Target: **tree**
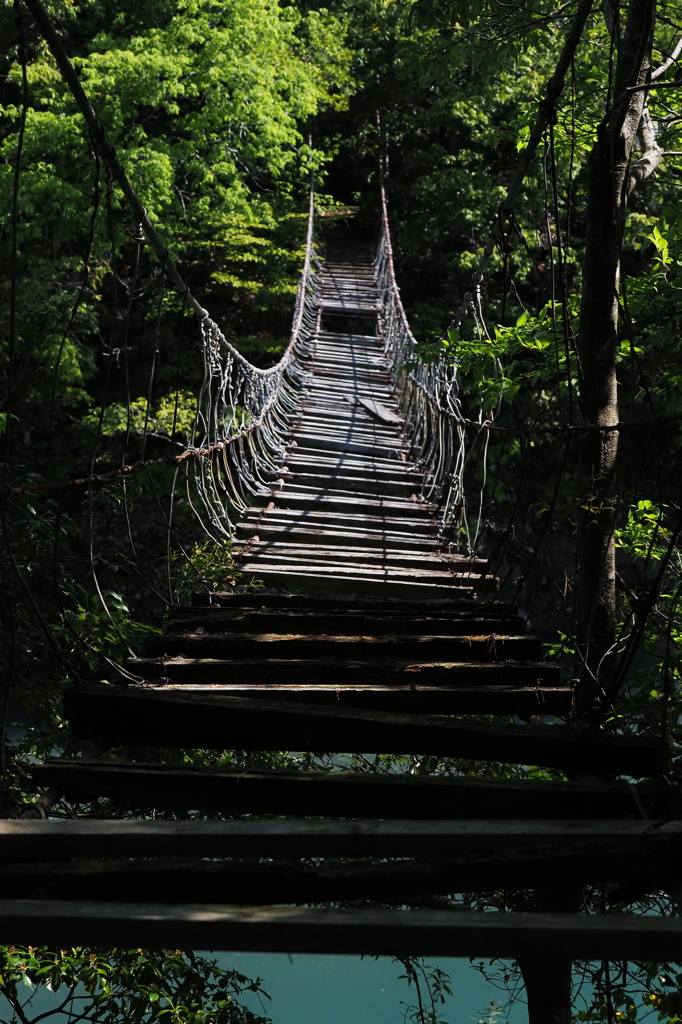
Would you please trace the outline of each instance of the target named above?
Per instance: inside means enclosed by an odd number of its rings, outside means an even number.
[[[168,1020],[198,1024],[270,1024],[269,1018],[252,1012],[241,1003],[239,997],[245,991],[256,993],[261,999],[268,998],[261,986],[261,979],[251,980],[235,971],[221,969],[215,960],[189,951],[169,950],[158,953],[138,949],[99,951],[79,948],[55,951],[31,947],[24,949],[9,946],[0,953],[0,1000],[4,1000],[10,1015],[2,1017],[9,1024],[37,1024],[41,1020],[70,1023],[107,1021],[111,1024],[151,1024]],[[49,1008],[31,1006],[35,990],[42,985],[55,995]]]
[[[597,128],[597,139],[588,159],[587,225],[577,349],[580,383],[580,402],[586,425],[593,428],[583,439],[580,461],[580,533],[578,541],[576,589],[576,629],[578,664],[577,707],[588,715],[610,681],[617,639],[615,532],[618,507],[618,432],[619,410],[616,360],[621,316],[620,279],[626,219],[632,192],[655,172],[663,157],[647,102],[651,78],[656,6],[654,0],[631,1],[622,24],[618,5],[606,6],[609,29],[617,55],[615,73],[606,115]],[[639,137],[641,156],[632,159]]]

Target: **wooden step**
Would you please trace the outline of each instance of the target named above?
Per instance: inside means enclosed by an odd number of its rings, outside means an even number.
[[[361,818],[397,818],[415,820],[488,820],[641,819],[641,807],[651,820],[681,818],[680,792],[662,783],[633,786],[626,782],[599,783],[549,782],[534,780],[494,780],[395,773],[332,771],[262,770],[140,764],[61,758],[30,766],[36,786],[55,788],[73,801],[87,802],[104,796],[121,808],[219,811],[222,815],[263,814]]]
[[[296,438],[298,444],[310,449],[320,449],[344,452],[354,452],[358,454],[364,454],[370,457],[374,455],[382,456],[386,449],[379,441],[374,443],[349,440],[342,436],[329,434],[325,435],[302,433],[297,433]]]
[[[432,553],[437,550],[436,537],[417,531],[412,533],[367,526],[365,529],[335,528],[333,522],[326,524],[305,521],[305,517],[287,519],[284,515],[269,517],[264,516],[259,520],[248,520],[237,523],[237,532],[242,539],[255,538],[279,538],[290,543],[303,543],[317,540],[322,544],[332,544],[351,547],[370,546],[382,550],[411,550],[418,552]]]
[[[567,884],[631,883],[634,876],[641,875],[647,891],[678,882],[681,845],[679,830],[648,838],[640,833],[628,843],[622,834],[598,842],[572,841],[564,835],[564,845],[549,844],[543,848],[480,849],[418,859],[385,860],[381,863],[357,861],[339,862],[337,854],[331,864],[296,861],[243,862],[228,854],[229,859],[182,859],[168,851],[160,859],[113,859],[88,861],[81,858],[69,864],[46,860],[23,863],[0,863],[0,884],[4,892],[21,892],[26,899],[58,900],[71,898],[76,891],[80,900],[90,900],[212,904],[216,893],[231,904],[254,905],[360,900],[401,904],[410,898],[505,889],[527,889],[556,883],[557,875]],[[259,857],[273,855],[264,849]]]
[[[241,546],[234,545],[233,556],[238,564],[257,575],[259,565],[281,568],[287,566],[294,570],[303,569],[307,571],[311,568],[328,572],[336,568],[335,577],[348,575],[395,580],[418,580],[447,583],[452,577],[452,569],[444,562],[428,554],[420,558],[399,558],[390,562],[385,558],[364,559],[357,554],[351,559],[344,557],[347,550],[343,545],[334,549],[323,549],[323,553],[315,552],[301,553],[281,552],[279,542],[265,539]],[[374,554],[382,554],[379,549],[374,548]]]
[[[293,491],[288,487],[274,491],[269,491],[264,495],[265,503],[276,502],[276,508],[299,512],[307,509],[334,512],[345,514],[361,514],[369,527],[375,525],[370,521],[374,518],[380,520],[386,517],[397,517],[405,524],[403,528],[409,532],[414,524],[426,521],[434,523],[434,507],[428,502],[394,499],[374,499],[363,496],[334,497],[330,495],[309,490],[305,493]]]
[[[277,907],[260,908],[191,904],[120,903],[7,899],[0,906],[0,929],[18,944],[55,948],[77,946],[163,949],[167,948],[258,951],[262,952],[358,954],[416,956],[427,955],[518,959],[523,956],[534,957],[541,948],[546,955],[575,959],[667,961],[682,942],[682,919],[677,917],[645,917],[622,914],[592,915],[493,913],[453,913],[449,911],[341,910]]]
[[[665,755],[659,740],[642,737],[634,738],[557,726],[530,725],[518,726],[463,723],[438,716],[433,717],[320,706],[199,694],[178,690],[168,693],[161,689],[88,685],[65,691],[64,708],[72,733],[79,738],[133,746],[192,747],[250,750],[323,750],[337,752],[355,751],[400,754],[426,754],[452,758],[484,760],[641,777],[653,777],[662,770]]]
[[[276,683],[170,684],[163,685],[161,692],[189,693],[204,696],[228,696],[267,701],[286,702],[291,701],[334,708],[353,708],[409,714],[466,715],[568,716],[572,709],[572,690],[568,687],[489,685],[438,685],[362,684],[358,682],[330,683],[299,683],[281,681]],[[235,675],[231,664],[225,676]]]
[[[439,569],[428,569],[397,567],[391,568],[378,565],[368,565],[356,566],[344,563],[318,564],[307,563],[303,560],[286,559],[280,560],[270,558],[265,553],[262,558],[247,556],[247,560],[239,562],[242,579],[258,579],[261,573],[286,572],[292,577],[307,575],[311,570],[318,576],[322,576],[332,580],[335,588],[344,579],[364,580],[374,583],[378,582],[391,585],[416,583],[429,585],[458,586],[468,590],[481,579],[481,575],[466,573],[459,573],[449,570],[447,566]]]
[[[331,659],[328,655],[324,658],[241,658],[233,656],[225,659],[169,657],[130,658],[124,664],[133,674],[150,681],[163,680],[178,684],[224,685],[242,677],[251,684],[304,683],[320,683],[341,686],[351,682],[362,685],[392,684],[398,686],[449,686],[478,688],[484,686],[507,686],[521,688],[561,688],[561,671],[558,664],[528,661],[480,662],[435,662],[380,658],[348,660],[342,657]]]
[[[258,570],[246,573],[244,579],[256,585],[305,594],[321,593],[339,596],[345,594],[354,599],[363,595],[375,597],[380,596],[388,600],[406,601],[413,600],[420,603],[426,600],[448,599],[456,590],[459,596],[474,593],[474,584],[459,583],[454,579],[445,586],[434,583],[371,578],[367,576],[335,574],[331,576],[317,571],[319,567],[311,566],[309,570],[291,566],[268,567],[260,564]],[[486,580],[477,577],[476,587],[482,588]],[[489,584],[494,586],[494,579]]]
[[[486,618],[472,616],[456,618],[448,614],[402,615],[385,610],[368,615],[356,610],[331,612],[314,610],[298,611],[294,610],[280,611],[257,609],[218,608],[199,611],[195,606],[171,608],[166,624],[168,632],[181,631],[193,632],[201,628],[211,633],[255,631],[261,633],[331,634],[338,635],[354,634],[379,636],[404,631],[414,635],[506,635],[510,633],[522,635],[525,622],[521,616],[492,615]]]
[[[326,435],[339,437],[355,435],[359,438],[365,435],[384,441],[387,449],[394,447],[399,451],[406,451],[409,447],[408,441],[395,427],[382,423],[372,416],[367,408],[352,400],[349,394],[341,397],[327,398],[327,405],[334,405],[335,411],[332,419],[313,404],[312,408],[307,401],[302,403],[290,422],[297,424],[297,428],[302,434]]]
[[[285,465],[277,469],[277,476],[287,477],[301,475],[317,475],[334,478],[338,476],[374,482],[404,483],[413,485],[413,489],[420,486],[424,479],[424,474],[414,470],[408,464],[396,459],[378,460],[361,460],[359,456],[339,454],[338,458],[303,458],[297,455],[288,455]]]
[[[277,475],[294,488],[303,487],[314,487],[319,491],[353,491],[372,494],[378,497],[389,496],[402,496],[406,498],[419,493],[424,482],[422,477],[415,479],[406,474],[401,478],[382,477],[379,471],[371,475],[360,476],[346,475],[341,471],[336,472],[319,469],[312,472],[288,470],[284,467]]]
[[[388,533],[402,534],[430,539],[436,536],[438,525],[430,515],[421,520],[408,522],[398,514],[387,512],[370,517],[363,512],[353,512],[349,510],[343,513],[322,508],[308,510],[287,508],[276,506],[272,508],[251,508],[246,511],[242,522],[273,523],[283,522],[287,525],[298,523],[307,526],[328,526],[334,529],[381,535]]]
[[[156,634],[144,638],[144,649],[147,656],[154,657],[182,655],[197,658],[259,658],[329,658],[333,651],[342,659],[385,659],[389,657],[404,660],[411,658],[416,661],[464,661],[503,662],[510,658],[538,660],[542,657],[542,643],[535,637],[526,635],[470,634],[451,636],[426,634],[386,633],[379,636],[361,635],[270,633],[184,633]]]
[[[320,495],[332,498],[349,498],[359,503],[360,498],[365,498],[370,502],[380,503],[388,500],[403,502],[406,506],[411,503],[429,505],[431,504],[423,500],[417,492],[408,493],[407,489],[403,498],[398,495],[385,495],[378,492],[367,491],[361,494],[355,489],[344,489],[335,482],[322,490],[316,486],[305,484],[299,480],[295,483],[289,480],[282,479],[278,481],[273,481],[268,500],[275,500],[279,505],[290,499],[292,493],[311,496],[319,499]],[[281,496],[282,501],[278,501]]]
[[[244,559],[248,556],[262,558],[267,555],[272,562],[274,555],[279,563],[287,560],[326,564],[333,562],[367,567],[377,565],[389,568],[412,567],[431,568],[443,570],[452,569],[486,574],[487,563],[482,559],[470,559],[463,555],[448,554],[438,551],[431,553],[416,550],[406,551],[394,548],[387,549],[365,546],[329,545],[309,543],[288,543],[278,538],[273,541],[247,539],[243,541],[233,541],[231,550],[234,557]]]
[[[191,596],[191,605],[254,608],[271,608],[321,610],[350,610],[355,609],[364,614],[371,610],[380,613],[405,613],[426,614],[446,612],[455,615],[487,615],[490,609],[495,608],[495,613],[501,615],[516,614],[516,606],[496,599],[480,599],[463,597],[454,590],[447,598],[431,601],[427,600],[421,603],[389,601],[369,596],[358,597],[354,599],[346,598],[294,595],[283,592],[271,592],[229,590],[231,591],[194,592]]]
[[[377,300],[372,301],[372,299],[363,297],[355,301],[349,296],[346,300],[341,300],[335,301],[330,298],[320,302],[320,309],[323,315],[331,315],[354,316],[370,318],[376,318],[376,316],[381,310],[381,303]]]
[[[555,821],[519,820],[451,820],[421,821],[394,819],[380,820],[199,820],[54,818],[41,820],[0,820],[0,859],[5,862],[61,860],[73,857],[82,858],[152,857],[307,858],[415,857],[446,858],[496,853],[518,855],[528,851],[549,853],[578,846],[594,850],[612,848],[615,843],[621,850],[640,859],[635,869],[671,852],[678,858],[682,840],[682,822],[616,819]]]
[[[303,447],[293,446],[286,458],[287,465],[291,460],[326,461],[339,465],[346,464],[354,466],[380,467],[388,469],[403,467],[410,469],[416,469],[416,464],[400,457],[401,451],[392,452],[389,448],[385,456],[378,456],[368,459],[361,454],[309,449]]]

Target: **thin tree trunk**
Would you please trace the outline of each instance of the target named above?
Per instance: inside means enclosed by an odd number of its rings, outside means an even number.
[[[630,0],[617,59],[612,109],[599,127],[597,140],[589,159],[587,226],[578,347],[581,408],[587,424],[604,429],[586,432],[579,460],[578,529],[576,595],[577,680],[576,705],[579,712],[588,715],[601,694],[611,668],[616,637],[616,586],[614,533],[618,500],[617,474],[618,432],[614,429],[619,419],[616,367],[618,340],[620,254],[629,194],[636,185],[651,173],[661,156],[652,132],[645,135],[646,154],[631,168],[631,157],[638,130],[651,128],[646,116],[646,90],[637,88],[648,81],[656,0]],[[613,26],[614,38],[618,38],[618,26]]]

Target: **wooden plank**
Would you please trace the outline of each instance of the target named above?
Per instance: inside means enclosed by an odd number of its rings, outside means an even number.
[[[315,473],[299,472],[281,472],[281,477],[293,487],[313,487],[319,490],[333,490],[351,492],[367,493],[379,496],[399,495],[409,497],[420,490],[420,483],[411,480],[406,474],[405,480],[384,478],[377,474],[370,477],[357,477],[326,471],[319,469]]]
[[[559,726],[526,726],[474,724],[435,717],[328,707],[231,697],[197,695],[186,692],[90,685],[64,691],[64,709],[73,733],[79,737],[127,745],[197,747],[249,750],[316,750],[406,754],[411,753],[582,770],[595,773],[626,774],[636,777],[655,777],[662,769],[666,752],[657,738],[620,736]]]
[[[404,475],[418,482],[423,479],[423,474],[411,463],[394,458],[382,458],[376,457],[370,460],[354,454],[336,453],[308,452],[304,449],[293,449],[286,457],[284,466],[298,470],[313,471],[319,469],[342,471],[349,475],[355,475],[380,473]]]
[[[367,660],[392,657],[405,660],[411,657],[415,661],[466,661],[501,662],[511,658],[540,660],[543,644],[536,638],[528,635],[514,636],[494,634],[447,636],[425,634],[341,635],[242,633],[198,633],[153,634],[143,640],[146,656],[159,657],[180,655],[196,658],[257,657],[272,658],[329,658],[332,650],[338,651],[338,658]]]
[[[289,530],[316,531],[315,543],[324,545],[325,532],[355,535],[358,539],[355,546],[368,547],[365,538],[371,537],[379,541],[404,538],[407,542],[402,549],[409,550],[417,543],[416,554],[436,554],[439,548],[436,532],[436,524],[429,520],[416,521],[389,519],[383,516],[369,517],[351,517],[343,513],[332,513],[322,515],[312,510],[302,510],[283,505],[279,505],[243,519],[241,523],[265,528],[284,526]],[[293,543],[296,539],[282,536],[283,543]]]
[[[388,469],[399,467],[404,467],[411,470],[416,468],[416,464],[406,458],[406,454],[402,449],[402,445],[397,448],[393,446],[382,456],[374,456],[369,459],[365,456],[355,453],[347,453],[310,449],[294,444],[290,449],[285,459],[287,464],[292,459],[303,461],[318,460],[340,462],[354,466],[381,467]],[[341,430],[347,429],[342,424],[338,424],[336,437]],[[329,421],[319,420],[320,427],[324,423]],[[370,431],[373,437],[382,436]],[[355,428],[352,429],[355,437]]]
[[[405,420],[399,415],[391,409],[377,401],[362,397],[358,397],[357,401],[381,422],[391,424],[401,425]]]
[[[239,544],[232,547],[233,556],[240,566],[249,565],[253,568],[264,564],[277,570],[287,565],[296,570],[329,571],[332,564],[339,569],[338,576],[347,575],[355,578],[376,579],[404,582],[414,580],[447,583],[459,569],[467,569],[462,565],[451,566],[428,553],[418,552],[411,556],[398,557],[394,560],[390,559],[390,553],[378,548],[371,549],[376,557],[364,559],[357,555],[347,558],[348,547],[342,545],[327,550],[323,547],[317,552],[312,548],[308,554],[281,551],[278,538],[270,541],[265,537],[260,540],[244,544],[241,552]],[[483,577],[491,580],[495,577]]]
[[[475,598],[467,598],[455,592],[446,599],[426,600],[420,604],[413,602],[386,601],[370,597],[362,597],[355,600],[306,596],[283,593],[254,593],[250,591],[231,590],[227,591],[205,591],[192,593],[191,604],[204,606],[314,609],[318,610],[357,609],[363,613],[369,611],[414,612],[427,614],[433,612],[456,615],[469,614],[474,607],[477,615],[480,611],[494,608],[502,614],[510,613],[517,606],[497,600],[479,600]]]
[[[163,686],[163,692],[189,692],[196,695],[213,696],[229,696],[276,701],[290,701],[339,708],[343,707],[414,714],[539,715],[568,716],[572,710],[573,692],[568,686],[564,688],[496,686],[435,686],[363,685],[355,683],[329,684],[280,683],[241,683],[206,686],[199,684],[168,684]]]
[[[632,787],[626,783],[543,782],[535,780],[488,780],[412,774],[334,771],[271,770],[267,771],[105,762],[60,758],[30,768],[38,787],[54,787],[73,800],[85,801],[107,796],[115,805],[141,809],[157,809],[218,811],[222,814],[264,814],[359,818],[444,819],[529,819],[538,820],[640,818],[642,806],[650,819],[682,817],[682,806],[678,791],[661,783]]]
[[[448,587],[454,585],[469,591],[473,584],[484,578],[480,574],[462,573],[455,571],[449,571],[447,567],[439,569],[427,569],[398,567],[390,568],[379,565],[358,567],[344,563],[334,564],[322,564],[300,560],[278,561],[275,556],[271,561],[266,552],[262,557],[247,555],[245,560],[239,563],[243,578],[257,577],[259,573],[289,573],[292,577],[307,576],[312,572],[317,576],[328,577],[333,583],[332,590],[347,579],[362,580],[372,583],[434,585]],[[487,577],[488,582],[492,583],[494,577]]]
[[[290,542],[315,540],[326,545],[335,544],[347,546],[355,546],[359,543],[382,550],[412,550],[419,553],[430,554],[437,549],[435,536],[431,537],[378,529],[353,530],[349,528],[344,529],[300,521],[270,522],[264,518],[257,522],[241,522],[237,524],[237,531],[243,538],[268,539],[272,541],[281,538]],[[476,578],[481,574],[475,573]]]
[[[284,520],[288,523],[299,521],[304,524],[314,526],[327,525],[333,528],[362,533],[370,533],[374,532],[402,534],[413,537],[419,535],[432,540],[437,536],[438,523],[430,516],[416,522],[407,521],[402,516],[382,514],[371,518],[364,512],[348,511],[341,513],[323,509],[299,510],[277,506],[272,508],[250,510],[241,521],[249,522],[253,521],[262,522],[266,520]],[[486,563],[482,558],[477,561]]]
[[[283,566],[318,568],[329,567],[332,563],[344,569],[348,575],[376,578],[377,573],[367,573],[368,567],[380,571],[380,578],[394,578],[401,579],[401,572],[417,567],[428,574],[432,571],[443,572],[449,567],[432,556],[419,553],[408,560],[409,556],[392,560],[382,557],[385,553],[379,548],[372,549],[376,557],[364,559],[357,555],[351,558],[346,555],[348,549],[344,546],[339,546],[335,549],[325,550],[323,546],[318,552],[311,548],[308,553],[293,553],[281,550],[278,540],[270,541],[264,538],[244,545],[240,552],[240,545],[233,545],[232,552],[241,565],[248,562],[253,566],[258,566],[261,562],[277,569]]]
[[[413,506],[432,509],[431,503],[424,500],[416,492],[401,498],[395,495],[375,494],[368,492],[361,494],[355,488],[343,489],[338,486],[329,486],[322,492],[318,486],[313,486],[281,480],[273,482],[269,490],[263,493],[263,497],[268,494],[268,501],[278,499],[281,507],[295,499],[297,507],[304,497],[314,498],[315,504],[324,503],[329,505],[333,501],[346,500],[346,509],[348,510],[348,503],[356,502],[356,510],[363,508],[363,502],[367,502],[366,506],[385,507],[388,502],[395,504],[406,510]]]
[[[405,523],[405,528],[409,529],[413,521],[420,521],[427,517],[434,517],[434,508],[430,503],[384,498],[369,498],[365,496],[332,496],[324,493],[308,491],[304,493],[287,488],[283,490],[268,491],[263,496],[268,502],[276,499],[278,507],[298,510],[305,509],[325,509],[343,512],[361,512],[367,516],[382,515],[386,513],[399,516]]]
[[[662,847],[677,850],[682,838],[682,823],[644,820],[569,821],[479,820],[453,821],[368,820],[352,821],[273,820],[183,821],[140,819],[51,819],[41,820],[0,820],[0,859],[15,862],[57,860],[71,858],[163,857],[310,858],[407,857],[452,858],[467,853],[496,853],[561,850],[570,845],[617,844],[626,851],[646,849],[645,862]]]
[[[453,582],[446,585],[426,582],[379,579],[353,575],[341,578],[332,578],[327,574],[318,573],[315,566],[311,566],[309,572],[302,569],[289,572],[280,567],[270,569],[260,564],[258,571],[247,571],[246,580],[267,587],[305,594],[319,593],[337,596],[345,594],[354,599],[362,595],[407,601],[411,599],[420,602],[452,596],[453,590],[460,596],[474,594],[473,585],[468,585],[453,578]],[[494,581],[487,581],[491,587]]]
[[[274,543],[267,540],[258,541],[252,540],[233,541],[232,553],[243,558],[246,554],[275,555],[279,558],[289,557],[299,561],[317,562],[340,561],[355,565],[375,565],[379,563],[388,567],[409,567],[418,566],[426,568],[453,569],[463,569],[467,571],[485,572],[487,563],[482,559],[467,559],[459,555],[449,555],[438,552],[426,553],[419,551],[405,551],[398,549],[384,549],[372,547],[357,547],[342,545],[330,545],[306,543],[289,543],[278,539]]]
[[[357,442],[331,436],[322,437],[311,433],[296,433],[296,439],[299,445],[304,445],[309,448],[331,450],[345,452],[354,452],[371,456],[376,453],[380,455],[383,449],[380,445],[363,442]]]
[[[332,480],[359,492],[380,488],[384,495],[408,493],[408,497],[416,492],[418,494],[424,480],[424,473],[413,473],[407,470],[402,471],[400,463],[395,464],[395,469],[389,470],[379,467],[349,466],[346,461],[336,466],[329,462],[314,464],[308,461],[302,465],[293,459],[287,459],[287,465],[280,468],[276,473],[292,483],[318,483],[326,487]]]
[[[142,859],[76,860],[68,863],[41,860],[22,863],[0,863],[0,885],[5,892],[21,892],[25,898],[94,900],[175,903],[211,903],[217,893],[229,903],[249,905],[334,902],[352,900],[399,903],[410,897],[464,893],[513,888],[517,890],[555,883],[558,876],[566,883],[623,883],[641,877],[647,892],[677,882],[682,841],[679,834],[662,836],[603,839],[564,842],[536,848],[478,849],[442,858],[382,859],[380,863],[354,860],[347,864],[332,855],[332,863],[315,864],[277,860],[260,861],[190,859],[167,856],[152,860],[144,853]]]
[[[547,686],[559,687],[561,683],[561,668],[555,663],[505,661],[500,663],[470,662],[438,662],[377,659],[372,661],[364,660],[329,659],[237,658],[221,659],[165,658],[129,658],[125,664],[131,672],[147,680],[165,679],[178,684],[226,684],[236,679],[248,679],[251,684],[272,683],[324,683],[336,686],[344,685],[352,678],[356,684],[381,684],[474,687],[487,686],[538,687]]]
[[[388,427],[381,426],[370,418],[368,413],[359,411],[348,402],[343,404],[335,399],[333,416],[309,400],[302,406],[296,421],[296,437],[313,435],[317,438],[329,438],[337,441],[343,438],[357,442],[378,442],[377,447],[383,450],[368,458],[372,461],[404,461],[411,464],[410,455],[411,449],[404,437]],[[326,458],[338,453],[334,449],[324,450],[318,445],[313,448],[306,447],[305,441],[294,439],[290,443],[290,454],[299,451],[309,456],[316,454]],[[359,459],[368,459],[364,453],[338,452],[347,458],[352,455]]]
[[[454,913],[446,911],[358,910],[335,911],[303,908],[265,908],[181,905],[28,900],[8,899],[0,902],[0,931],[14,944],[55,947],[82,945],[157,948],[201,948],[267,952],[396,955],[469,956],[516,959],[536,955],[539,947],[549,956],[559,955],[573,959],[674,960],[682,957],[682,917],[638,917],[622,914],[595,915],[484,913]]]
[[[370,635],[377,636],[396,633],[403,629],[413,635],[484,635],[517,633],[524,628],[524,621],[520,616],[479,618],[457,618],[442,616],[414,616],[383,614],[334,613],[310,611],[303,612],[214,609],[198,611],[195,607],[181,611],[173,610],[168,618],[166,627],[170,632],[183,630],[193,632],[199,627],[213,633],[245,632],[251,628],[263,633],[312,633]]]

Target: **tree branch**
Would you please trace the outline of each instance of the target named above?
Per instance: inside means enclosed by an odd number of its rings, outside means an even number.
[[[31,1024],[37,1024],[37,1022],[54,1015],[62,1012],[68,1003],[72,1000],[77,987],[77,985],[73,985],[69,990],[68,994],[61,1004],[57,1007],[42,1013],[32,1019]]]
[[[672,64],[677,61],[677,59],[682,51],[682,38],[680,38],[671,55],[657,68],[651,73],[651,79],[655,80],[665,73]]]
[[[642,155],[629,169],[626,190],[626,195],[629,196],[633,190],[650,176],[659,165],[663,157],[664,153],[656,140],[654,125],[647,106],[643,108],[639,129],[639,133],[642,139],[644,151]]]
[[[20,1003],[16,997],[11,995],[6,986],[0,986],[0,991],[5,997],[9,1003],[12,1009],[14,1014],[18,1017],[22,1024],[31,1024]]]

